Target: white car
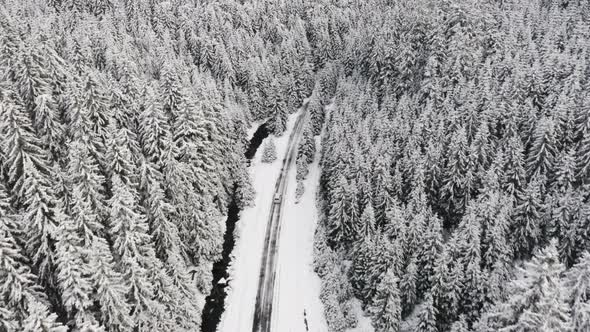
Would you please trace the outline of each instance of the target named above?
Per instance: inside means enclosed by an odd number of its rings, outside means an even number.
[[[273,201],[276,205],[277,204],[281,202],[281,194],[279,193],[275,193]]]

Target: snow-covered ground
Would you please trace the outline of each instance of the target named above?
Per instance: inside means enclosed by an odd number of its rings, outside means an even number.
[[[274,138],[277,150],[277,160],[271,164],[265,164],[261,162],[262,150],[262,144],[251,163],[249,170],[256,195],[253,205],[242,210],[235,231],[236,244],[232,254],[232,261],[229,267],[229,273],[230,277],[227,289],[226,307],[217,330],[223,332],[233,332],[248,331],[252,326],[260,268],[261,260],[267,224],[275,186],[286,151],[289,138],[297,117],[301,110],[289,116],[286,132],[280,137]]]
[[[347,332],[374,332],[374,328],[371,324],[371,319],[365,315],[365,314],[362,309],[361,304],[359,300],[355,300],[354,303],[354,307],[353,307],[357,314],[358,322],[357,326],[356,327],[352,329],[348,329]]]
[[[328,330],[324,316],[324,309],[319,297],[321,280],[313,270],[313,245],[315,228],[318,220],[316,197],[320,174],[319,163],[319,137],[316,137],[316,155],[307,178],[304,182],[305,191],[298,204],[295,203],[296,174],[295,170],[289,173],[288,187],[284,209],[278,256],[278,273],[272,317],[272,331],[283,332],[303,332],[307,331],[320,332],[327,332]],[[307,330],[305,323],[307,319]]]

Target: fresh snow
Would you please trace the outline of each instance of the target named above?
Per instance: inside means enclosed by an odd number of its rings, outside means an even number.
[[[299,203],[295,203],[296,175],[295,169],[289,173],[287,194],[286,195],[279,243],[278,258],[278,273],[272,317],[272,331],[283,332],[303,332],[307,331],[320,332],[327,332],[328,329],[324,315],[324,309],[319,297],[321,284],[321,280],[313,270],[313,250],[314,234],[318,218],[318,212],[316,202],[316,197],[320,174],[319,162],[320,138],[316,136],[316,154],[313,164],[310,165],[308,177],[304,180],[305,192],[299,199]],[[309,330],[305,330],[304,311],[307,324]]]
[[[249,169],[256,196],[252,205],[242,210],[235,231],[236,244],[232,254],[232,260],[228,269],[230,276],[228,280],[226,307],[218,327],[219,332],[237,332],[251,329],[253,319],[263,246],[275,186],[287,148],[288,141],[296,119],[301,114],[301,110],[289,116],[286,131],[282,136],[275,138],[278,159],[269,165],[261,162],[262,148],[258,149]],[[272,331],[306,331],[303,316],[303,308],[306,308],[310,330],[320,332],[327,331],[323,317],[323,311],[319,298],[319,279],[313,272],[311,265],[312,260],[313,234],[315,222],[315,184],[319,176],[316,161],[306,182],[309,187],[308,197],[302,197],[299,205],[295,207],[295,168],[289,172],[288,197],[285,202],[285,209],[283,214],[278,269],[279,276],[274,296],[282,291],[279,301],[295,303],[280,309],[279,313],[273,311],[273,321],[282,326],[288,322],[300,322],[287,328]],[[288,288],[294,289],[303,287],[294,299]],[[300,255],[292,261],[283,262],[282,259],[292,259],[293,252]],[[283,277],[285,272],[294,274],[287,278]],[[283,318],[276,321],[277,315]]]
[[[245,331],[251,328],[253,319],[262,253],[274,188],[287,148],[289,137],[300,111],[290,115],[287,124],[287,131],[281,136],[275,138],[278,158],[271,164],[261,162],[263,142],[251,162],[249,171],[256,195],[252,205],[242,210],[234,232],[235,244],[230,264],[228,268],[229,280],[226,289],[227,294],[225,308],[217,331],[224,332],[232,332]]]
[[[348,329],[347,332],[374,332],[374,329],[371,323],[371,319],[365,315],[364,311],[362,310],[361,303],[358,299],[354,299],[353,302],[353,308],[356,313],[357,319],[358,317],[358,323],[356,327],[351,329]]]

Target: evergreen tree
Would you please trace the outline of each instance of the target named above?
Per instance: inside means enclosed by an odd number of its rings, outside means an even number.
[[[261,161],[264,163],[270,163],[274,162],[277,158],[277,154],[275,142],[273,137],[269,137],[271,138],[268,138],[265,144],[263,149],[263,153]]]
[[[64,332],[68,329],[57,321],[57,315],[49,310],[46,294],[37,282],[38,278],[30,268],[30,264],[17,238],[23,235],[17,226],[24,221],[22,216],[11,214],[4,189],[0,184],[0,266],[2,266],[2,276],[0,284],[0,302],[4,306],[1,314],[0,327],[8,331],[12,328],[16,330],[31,331],[43,331]]]
[[[286,102],[284,98],[284,91],[282,83],[277,77],[272,82],[269,88],[267,105],[266,106],[269,111],[269,114],[271,118],[269,122],[269,130],[276,135],[280,135],[286,130],[287,114],[288,114]]]
[[[575,331],[582,331],[590,329],[590,255],[588,252],[584,252],[577,263],[569,270],[565,274],[563,283],[567,291],[566,298],[571,307],[571,315],[572,329]]]
[[[347,189],[349,185],[343,175],[340,175],[330,202],[331,209],[328,213],[328,230],[330,235],[330,239],[336,243],[342,243],[343,240],[348,239],[348,235],[352,233],[352,224],[349,216],[346,212],[347,196]]]
[[[56,263],[58,267],[57,282],[61,291],[61,300],[64,307],[68,314],[69,324],[80,330],[89,324],[96,325],[91,313],[86,311],[92,304],[89,296],[92,292],[90,276],[90,268],[84,259],[89,255],[77,232],[77,228],[73,220],[63,215],[58,215],[59,223],[58,231],[61,236],[55,244],[56,250]]]
[[[123,274],[124,283],[128,290],[127,297],[130,301],[131,317],[135,325],[141,330],[149,330],[166,323],[163,314],[163,304],[155,301],[155,284],[150,275],[158,272],[160,265],[156,258],[149,234],[145,216],[137,212],[136,206],[138,198],[136,192],[122,181],[118,174],[114,174],[111,179],[113,195],[108,201],[110,210],[109,219],[109,232],[113,240],[113,249],[119,258],[118,268]],[[158,319],[163,319],[159,323]]]
[[[529,255],[542,238],[542,233],[541,216],[543,209],[541,194],[542,187],[542,179],[535,178],[530,182],[523,192],[518,193],[517,203],[514,211],[512,232],[513,236],[513,244],[516,250],[517,256],[524,256]]]
[[[536,125],[530,148],[527,154],[527,173],[530,177],[541,174],[547,174],[553,171],[554,163],[555,163],[556,151],[554,132],[554,124],[552,120],[548,118],[542,118]]]
[[[45,94],[41,94],[35,100],[35,110],[34,122],[33,124],[39,137],[46,145],[51,152],[54,159],[55,160],[62,156],[65,131],[62,124],[59,120],[59,115],[56,104],[51,95]]]
[[[155,95],[154,91],[150,87],[146,87],[144,93],[143,104],[140,108],[139,121],[139,137],[144,155],[149,161],[157,164],[161,164],[167,149],[171,143],[171,134],[167,120],[159,102]],[[184,123],[185,127],[188,124]]]
[[[531,261],[526,263],[518,278],[510,283],[508,293],[512,295],[504,302],[498,303],[483,315],[477,326],[476,331],[491,331],[499,329],[512,330],[516,329],[542,331],[568,331],[571,327],[569,308],[566,302],[566,292],[560,279],[560,275],[564,269],[563,265],[559,262],[556,246],[556,241],[552,241],[548,246],[536,254]]]
[[[401,319],[401,306],[398,285],[398,281],[393,272],[390,268],[385,274],[378,286],[370,308],[377,331],[398,331]]]
[[[103,238],[95,237],[92,244],[92,252],[97,254],[91,256],[90,267],[92,274],[93,287],[96,291],[93,297],[100,305],[100,320],[104,325],[116,330],[123,331],[131,331],[134,326],[133,321],[129,314],[130,310],[130,305],[126,296],[130,288],[124,279],[121,273],[115,269],[115,263],[107,242]]]
[[[6,149],[4,168],[11,186],[18,203],[24,205],[24,214],[27,236],[26,249],[38,269],[42,278],[49,277],[48,273],[52,266],[54,258],[53,245],[56,238],[57,228],[57,222],[54,216],[54,211],[56,202],[51,183],[51,167],[47,153],[42,148],[39,140],[34,133],[30,120],[21,106],[6,100],[0,102],[0,135],[3,145]]]
[[[29,300],[28,310],[26,315],[22,322],[21,331],[26,332],[48,331],[49,332],[65,332],[69,329],[57,321],[58,316],[54,313],[50,313],[47,305],[33,300]]]
[[[364,209],[360,219],[360,225],[357,227],[360,233],[360,237],[363,238],[370,237],[374,236],[376,231],[375,228],[376,227],[375,222],[374,210],[370,202]]]
[[[417,280],[419,276],[416,263],[416,260],[413,256],[407,266],[400,283],[401,300],[404,316],[411,311],[413,307],[417,301]]]
[[[523,188],[526,182],[524,163],[524,150],[521,139],[515,135],[510,137],[507,143],[504,165],[502,171],[503,176],[502,179],[503,186],[508,193],[514,194]]]
[[[450,330],[452,332],[469,332],[470,330],[464,316],[460,316],[460,319],[453,323]]]
[[[315,141],[313,135],[311,131],[312,130],[309,122],[306,122],[304,126],[302,137],[299,144],[298,149],[298,160],[302,160],[305,165],[312,163],[315,155]]]
[[[424,243],[420,250],[420,252],[417,256],[417,264],[421,273],[419,274],[418,287],[418,294],[425,294],[427,290],[432,287],[432,279],[434,275],[435,265],[436,260],[443,248],[442,229],[440,219],[435,215],[433,215],[428,218],[429,220],[427,226]]]
[[[437,322],[436,318],[437,314],[437,311],[434,305],[432,293],[427,293],[421,309],[418,316],[418,323],[414,331],[419,332],[434,332],[438,331],[437,326]]]
[[[470,189],[467,182],[468,174],[467,174],[469,165],[467,140],[465,130],[461,128],[454,133],[448,149],[449,151],[447,165],[445,171],[445,179],[442,187],[443,201],[448,202],[445,208],[450,217],[454,217],[463,211],[467,201]]]

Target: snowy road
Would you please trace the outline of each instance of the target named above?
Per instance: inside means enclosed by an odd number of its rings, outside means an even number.
[[[286,154],[282,162],[282,168],[276,183],[266,233],[258,286],[252,329],[253,332],[271,332],[271,319],[275,287],[275,282],[277,274],[277,256],[281,226],[281,215],[287,190],[288,174],[295,164],[297,153],[297,147],[303,131],[303,127],[307,113],[307,104],[305,104],[301,113],[298,117],[293,130],[290,135]]]

